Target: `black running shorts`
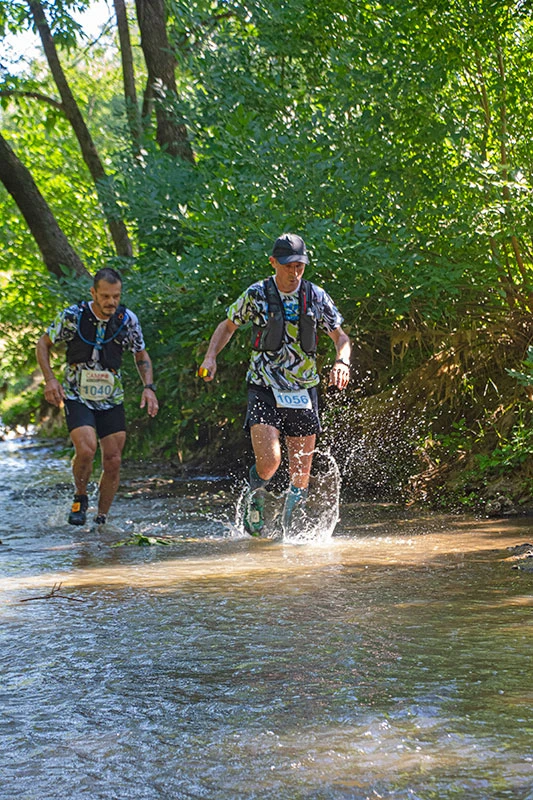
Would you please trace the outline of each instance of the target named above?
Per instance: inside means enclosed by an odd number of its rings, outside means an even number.
[[[71,431],[78,427],[89,426],[95,428],[97,434],[100,439],[112,434],[126,430],[124,405],[120,404],[106,410],[94,410],[90,408],[83,403],[75,400],[65,400],[65,413],[68,430]]]
[[[312,405],[312,409],[278,408],[271,388],[248,384],[248,402],[247,413],[244,425],[245,430],[256,424],[265,424],[273,426],[282,433],[288,436],[307,436],[320,433],[321,429],[319,417],[317,386],[308,389]]]

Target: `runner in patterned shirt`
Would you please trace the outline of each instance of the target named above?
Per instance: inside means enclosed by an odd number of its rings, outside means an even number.
[[[122,453],[126,439],[123,384],[120,367],[123,353],[128,350],[133,353],[138,372],[144,385],[140,406],[153,418],[158,412],[158,403],[153,382],[152,363],[146,350],[142,332],[137,316],[120,303],[122,280],[118,272],[110,268],[102,268],[95,276],[91,291],[92,301],[75,304],[61,311],[39,340],[36,347],[37,360],[45,378],[45,398],[50,404],[65,408],[66,422],[75,451],[72,464],[75,487],[75,495],[68,521],[74,525],[85,525],[88,506],[87,486],[92,472],[94,458],[99,440],[102,453],[102,473],[99,485],[98,510],[94,522],[104,524],[119,484]],[[67,358],[63,382],[56,379],[50,364],[51,349],[62,341],[67,345]]]
[[[245,507],[244,526],[251,535],[260,535],[264,525],[264,495],[257,489],[264,489],[281,464],[281,434],[285,436],[289,460],[290,485],[287,493],[283,517],[283,528],[288,530],[296,508],[304,503],[307,495],[316,437],[320,430],[317,386],[320,380],[316,365],[316,334],[320,328],[333,340],[336,350],[336,359],[329,376],[329,384],[340,390],[345,389],[349,381],[351,347],[349,337],[342,329],[342,318],[331,298],[322,288],[302,280],[308,257],[303,238],[287,232],[276,240],[270,259],[274,272],[273,280],[254,283],[228,308],[227,318],[218,325],[211,338],[206,355],[199,369],[199,375],[206,381],[212,381],[217,371],[217,357],[239,327],[248,322],[252,323],[252,354],[247,375],[248,403],[245,428],[250,430],[255,462],[250,471],[250,492]],[[279,310],[276,314],[276,296]]]

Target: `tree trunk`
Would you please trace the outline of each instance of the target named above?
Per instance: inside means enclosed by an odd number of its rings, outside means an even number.
[[[114,0],[114,5],[117,22],[117,27],[119,36],[123,76],[124,93],[127,117],[133,146],[138,152],[141,142],[141,127],[138,107],[130,36],[126,8],[124,0]]]
[[[53,274],[61,278],[65,273],[65,269],[80,276],[88,274],[83,262],[74,250],[56,220],[50,208],[37,187],[30,172],[20,161],[4,138],[0,134],[0,180],[13,198],[24,217],[33,236],[40,250],[46,267]]]
[[[172,155],[194,163],[194,157],[184,123],[177,120],[172,105],[178,99],[175,78],[175,60],[169,44],[166,28],[166,16],[164,0],[136,0],[137,17],[141,36],[141,44],[148,71],[148,82],[156,97],[155,107],[157,126],[156,139],[160,147]]]
[[[52,35],[41,4],[39,0],[28,0],[29,6],[38,31],[49,66],[61,97],[65,114],[71,125],[78,140],[83,157],[95,184],[114,243],[118,255],[129,257],[132,255],[132,248],[125,224],[120,217],[120,213],[117,204],[109,198],[112,193],[109,186],[109,179],[104,169],[91,136],[68,83],[60,62]]]

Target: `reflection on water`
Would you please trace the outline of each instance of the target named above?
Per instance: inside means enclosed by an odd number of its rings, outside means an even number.
[[[1,572],[0,645],[2,653],[0,799],[46,800],[58,797],[133,800],[207,798],[361,799],[533,798],[533,694],[530,677],[532,579],[504,563],[505,547],[533,539],[530,523],[409,514],[393,507],[357,505],[341,508],[341,520],[331,541],[301,545],[251,539],[236,532],[232,523],[239,489],[225,482],[177,484],[162,474],[148,484],[137,476],[125,481],[113,515],[122,531],[73,529],[64,522],[71,492],[68,461],[38,447],[0,443],[0,568]],[[171,535],[180,540],[167,547],[111,547],[131,532]],[[83,600],[20,600],[44,595],[59,581],[62,593]]]

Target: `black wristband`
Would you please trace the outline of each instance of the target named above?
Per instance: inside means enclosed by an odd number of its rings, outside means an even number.
[[[146,384],[143,388],[145,389],[149,389],[153,391],[155,394],[157,388],[155,384],[151,383],[150,384]]]
[[[347,367],[349,369],[351,369],[351,365],[342,359],[338,359],[334,362],[335,364],[340,363]]]

